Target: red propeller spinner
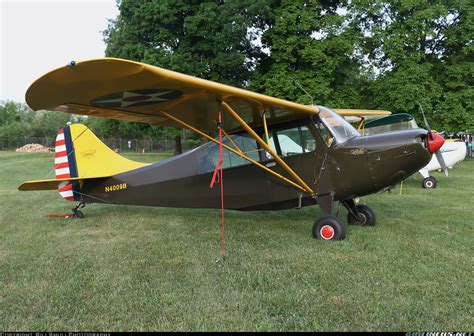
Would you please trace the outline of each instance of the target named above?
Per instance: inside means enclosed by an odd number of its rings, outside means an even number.
[[[439,150],[442,146],[444,144],[445,140],[440,134],[432,132],[429,132],[427,136],[427,146],[430,153],[432,154]]]

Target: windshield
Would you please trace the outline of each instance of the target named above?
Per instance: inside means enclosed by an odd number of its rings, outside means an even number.
[[[328,108],[321,106],[317,106],[320,111],[319,116],[321,120],[324,124],[329,130],[332,134],[338,143],[343,143],[352,138],[360,135],[355,128],[348,123],[345,119],[332,110]]]

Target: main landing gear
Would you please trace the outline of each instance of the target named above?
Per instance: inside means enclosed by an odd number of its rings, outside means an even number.
[[[347,216],[347,220],[348,224],[363,226],[374,226],[376,222],[376,218],[375,213],[371,208],[365,205],[356,205],[356,212],[353,212],[349,211]]]
[[[333,216],[323,216],[315,221],[313,228],[313,236],[315,239],[330,240],[343,240],[345,237],[345,227],[337,217]]]
[[[315,239],[328,240],[343,240],[345,237],[345,227],[337,216],[339,211],[334,212],[334,204],[333,197],[329,195],[330,196],[318,197],[318,203],[325,215],[315,221],[312,232]],[[365,205],[355,205],[353,198],[340,202],[348,211],[347,220],[348,224],[363,226],[374,226],[376,223],[376,216],[374,211],[369,207]]]

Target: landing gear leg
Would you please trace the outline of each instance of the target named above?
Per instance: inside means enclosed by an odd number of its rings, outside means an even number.
[[[334,216],[334,198],[332,194],[322,196],[318,196],[317,201],[325,216],[322,217],[316,220],[313,226],[312,232],[315,239],[326,240],[343,240],[345,237],[345,227],[339,219],[338,217]]]
[[[78,209],[81,209],[85,207],[85,203],[82,202],[82,201],[78,204],[73,208],[72,207],[73,214],[75,218],[84,218],[84,215],[82,211]]]
[[[355,205],[353,198],[348,200],[342,201],[342,203],[348,211],[347,221],[349,225],[350,224],[364,226],[374,226],[376,223],[376,216],[374,211],[369,207],[365,205]]]

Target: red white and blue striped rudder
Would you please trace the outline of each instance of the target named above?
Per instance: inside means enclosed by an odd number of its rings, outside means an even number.
[[[69,126],[66,126],[58,132],[55,145],[55,171],[56,179],[62,179],[72,177],[78,177],[73,143]],[[65,199],[69,201],[79,200],[79,195],[74,192],[78,190],[78,183],[71,183],[67,181],[59,183],[58,190],[59,194]]]

